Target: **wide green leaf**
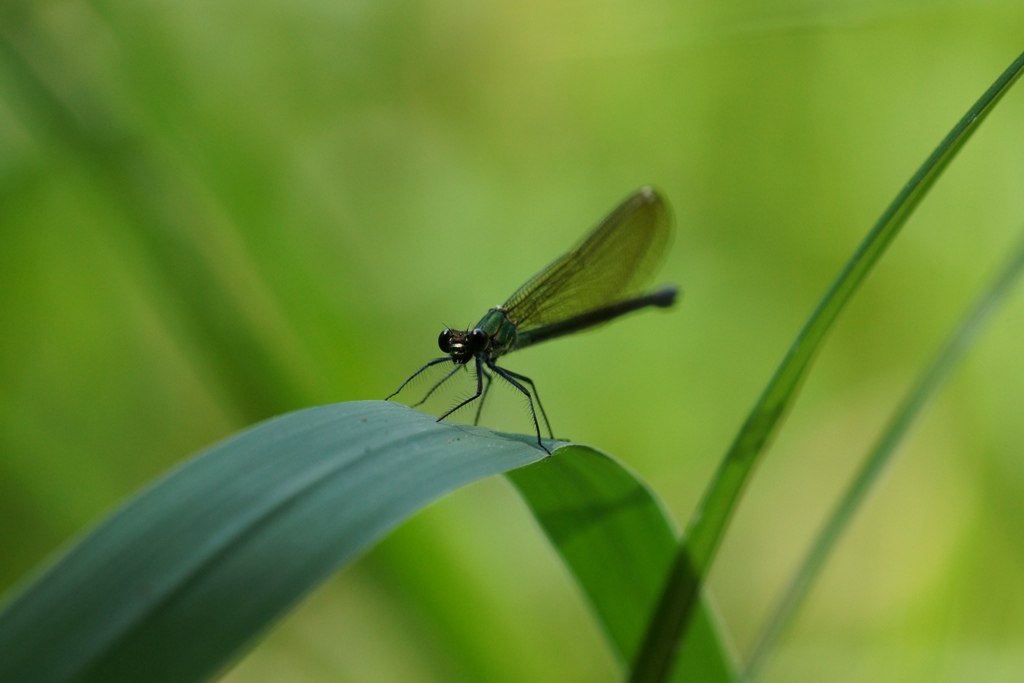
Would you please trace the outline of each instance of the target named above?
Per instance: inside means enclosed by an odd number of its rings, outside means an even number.
[[[559,448],[554,456],[508,474],[577,581],[625,666],[633,661],[677,548],[678,538],[662,506],[646,484],[614,458],[585,446],[572,445]],[[680,656],[675,681],[735,681],[734,666],[705,601],[698,605],[693,632]]]
[[[525,465],[547,456],[532,439],[447,423],[400,405],[375,401],[321,406],[283,415],[241,432],[192,459],[137,496],[69,548],[7,603],[0,617],[0,681],[201,681],[228,665],[252,639],[333,571],[352,560],[407,517],[448,491],[481,478]]]

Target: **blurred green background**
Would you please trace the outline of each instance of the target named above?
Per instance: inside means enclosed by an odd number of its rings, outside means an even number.
[[[441,326],[472,324],[641,184],[657,185],[674,207],[678,231],[658,280],[683,285],[682,305],[514,355],[505,365],[536,379],[557,434],[608,450],[646,477],[682,526],[733,435],[804,320],[873,221],[953,124],[1024,47],[1024,8],[1017,2],[581,2],[113,1],[4,2],[0,13],[0,589],[7,591],[61,546],[148,482],[201,448],[270,415],[317,403],[382,398],[436,352]],[[769,671],[768,681],[1017,681],[1024,664],[1024,420],[1024,296],[1016,295],[938,398],[838,550]],[[741,658],[808,542],[895,404],[1024,226],[1024,92],[1007,96],[933,190],[832,334],[794,411],[754,480],[710,579],[710,590]],[[458,492],[425,511],[307,600],[228,674],[227,681],[615,681],[621,674],[570,581],[506,481],[497,478]],[[516,432],[532,430],[519,399],[499,391],[484,423]]]

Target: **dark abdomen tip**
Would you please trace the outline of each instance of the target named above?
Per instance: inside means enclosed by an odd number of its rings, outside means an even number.
[[[674,304],[679,293],[679,288],[674,285],[670,285],[652,293],[651,296],[651,304],[660,307],[669,307]]]

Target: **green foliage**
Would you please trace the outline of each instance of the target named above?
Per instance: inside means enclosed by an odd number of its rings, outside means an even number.
[[[443,424],[398,404],[360,402],[312,408],[274,418],[236,435],[181,466],[132,500],[72,547],[7,606],[0,619],[0,681],[199,681],[224,668],[252,639],[337,568],[354,559],[411,514],[443,494],[478,479],[535,461],[546,454],[519,437],[503,437],[480,429]]]
[[[854,292],[858,289],[916,207],[948,164],[1024,70],[1023,52],[962,118],[897,195],[851,258],[805,325],[737,435],[708,488],[687,530],[685,543],[678,549],[672,572],[651,624],[644,650],[639,653],[632,680],[637,682],[665,680],[673,664],[678,643],[690,624],[699,589],[709,569],[746,482],[752,474],[770,438],[798,393],[798,389],[826,334]],[[924,401],[922,397],[904,420],[908,422]]]
[[[954,165],[946,152],[878,224],[890,233],[847,283],[861,288],[838,320],[835,297],[768,396],[767,413],[749,410],[812,307],[882,206],[979,91],[1020,49],[1024,15],[1018,5],[889,4],[612,2],[582,13],[577,3],[347,3],[32,3],[16,0],[0,9],[0,561],[0,589],[9,600],[0,633],[19,657],[0,656],[0,668],[33,659],[47,670],[130,665],[142,641],[170,656],[177,641],[153,639],[165,616],[192,603],[201,615],[246,622],[182,650],[165,675],[197,656],[204,671],[240,660],[225,676],[230,682],[371,680],[618,681],[639,648],[662,562],[678,568],[661,597],[674,626],[647,629],[659,638],[658,676],[683,652],[674,677],[729,676],[731,640],[745,656],[785,580],[913,375],[1012,241],[1020,223],[1021,100],[1007,97]],[[351,402],[290,414],[305,406],[384,396],[431,354],[442,323],[469,324],[567,246],[618,197],[649,182],[673,204],[679,229],[662,274],[683,287],[682,305],[670,315],[647,316],[517,357],[509,366],[536,379],[556,432],[627,458],[631,469],[576,445],[511,474],[573,576],[566,582],[526,514],[512,515],[500,481],[468,486],[428,507],[374,549],[370,538],[322,545],[306,569],[277,584],[263,566],[230,565],[231,551],[267,541],[258,523],[240,540],[194,572],[238,570],[254,596],[275,594],[277,607],[219,609],[214,601],[117,600],[120,578],[141,567],[187,593],[182,564],[231,535],[208,535],[200,513],[276,469],[207,471],[210,496],[186,489],[156,518],[107,511],[190,454],[233,433],[237,436],[181,467],[130,504],[148,504],[263,419],[287,413],[272,431],[321,411],[368,410],[373,420],[324,428],[423,430],[420,440],[449,439],[466,458],[441,472],[409,450],[377,464],[349,452],[368,471],[402,462],[394,476],[431,469],[396,506],[437,497],[442,480],[468,482],[481,445],[499,442],[526,458],[543,455],[526,440],[434,422],[398,407]],[[969,356],[841,544],[766,674],[785,681],[1017,680],[1024,605],[1014,589],[1023,570],[1019,398],[1024,381],[1019,302]],[[25,574],[100,518],[152,550],[95,571],[73,563],[98,536],[57,556],[32,584]],[[731,483],[699,495],[746,413],[751,415]],[[523,407],[497,391],[482,423],[528,433]],[[271,630],[266,627],[347,554],[366,554]],[[282,539],[306,547],[346,528],[333,518]],[[287,478],[237,507],[242,517],[282,496]],[[699,587],[730,523],[711,583],[722,618]],[[689,518],[696,509],[684,555],[668,520]],[[829,337],[806,381],[804,367],[827,328]],[[146,534],[155,518],[187,534]],[[736,503],[756,459],[761,477]],[[300,565],[302,554],[283,554],[265,562]],[[778,458],[762,459],[764,440],[774,441]],[[237,648],[255,634],[260,644],[243,656]],[[589,509],[606,524],[578,526]],[[70,633],[74,647],[43,648]],[[901,240],[888,240],[915,207]],[[945,168],[927,202],[915,202]],[[861,278],[888,244],[885,262]],[[246,599],[231,581],[223,595]]]
[[[963,321],[909,393],[880,436],[826,522],[803,562],[780,599],[744,671],[744,680],[755,680],[760,673],[765,661],[794,617],[797,610],[839,539],[894,456],[895,452],[916,418],[972,345],[990,318],[998,309],[1024,272],[1024,241],[1012,254],[1005,267],[978,299]]]
[[[588,598],[624,665],[636,660],[640,644],[678,542],[661,505],[645,485],[620,464],[598,452],[578,445],[559,448],[556,456],[508,473],[550,540]],[[733,681],[732,664],[706,605],[696,610],[693,634],[681,652],[675,680]]]
[[[574,573],[626,662],[632,659],[676,542],[661,507],[644,485],[614,461],[590,449],[572,445],[550,459],[526,438],[437,422],[426,415],[392,403],[358,402],[312,408],[271,419],[212,447],[147,489],[73,546],[10,602],[0,616],[0,681],[202,681],[225,667],[243,648],[328,575],[362,553],[411,514],[444,493],[481,478],[534,463],[512,475],[537,518]],[[681,674],[709,680],[732,680],[731,669],[707,613],[700,611],[697,646],[685,654]]]

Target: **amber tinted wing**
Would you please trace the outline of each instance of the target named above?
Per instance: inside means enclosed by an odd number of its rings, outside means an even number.
[[[504,306],[519,329],[523,331],[555,323],[619,301],[637,293],[660,263],[670,238],[672,221],[668,207],[652,188],[645,187],[626,199],[586,236],[580,244],[533,277],[510,297]]]

